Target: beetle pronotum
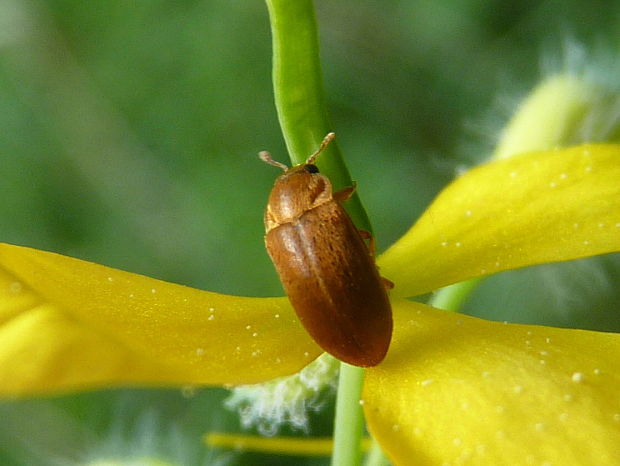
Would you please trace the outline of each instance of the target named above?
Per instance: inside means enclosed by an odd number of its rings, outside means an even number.
[[[386,280],[382,279],[375,264],[373,253],[364,241],[364,233],[357,229],[341,204],[353,195],[355,185],[333,193],[330,180],[321,174],[314,162],[336,135],[329,132],[316,152],[303,163],[290,168],[272,159],[268,152],[262,152],[258,155],[265,162],[278,167],[285,171],[276,180],[270,195],[264,218],[266,231],[265,244],[290,301],[303,325],[318,344],[326,351],[341,360],[357,366],[374,366],[381,362],[388,350],[392,333],[391,308],[386,289]]]

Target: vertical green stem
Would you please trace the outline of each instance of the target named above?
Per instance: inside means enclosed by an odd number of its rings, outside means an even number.
[[[334,129],[329,119],[325,101],[319,51],[319,45],[313,0],[266,0],[270,16],[273,48],[273,74],[274,96],[280,124],[290,157],[294,164],[302,163],[316,150],[326,134]],[[339,150],[337,140],[329,145],[316,162],[322,172],[328,176],[336,190],[352,185],[352,180]],[[344,205],[358,228],[371,231],[370,222],[356,194]]]
[[[390,461],[386,457],[383,452],[378,442],[374,439],[373,439],[370,450],[366,456],[364,462],[364,466],[390,466]]]
[[[313,3],[309,0],[266,0],[270,13],[273,43],[273,81],[279,120],[289,153],[294,163],[302,163],[327,133],[332,130],[325,105],[316,21]]]
[[[439,290],[434,294],[429,303],[431,306],[456,312],[459,312],[462,306],[482,280],[481,278],[477,278],[466,281],[457,283],[443,288]]]
[[[291,159],[295,165],[304,162],[309,155],[315,151],[326,134],[334,129],[329,120],[325,102],[319,53],[319,45],[313,0],[266,0],[269,11],[273,45],[273,78],[275,101],[281,127]],[[334,466],[359,466],[361,457],[360,442],[363,429],[363,413],[359,402],[361,394],[364,373],[362,369],[342,363],[338,390],[335,425]],[[335,190],[352,185],[352,181],[337,144],[333,142],[317,160],[320,170],[330,178]],[[358,228],[371,231],[370,223],[358,197],[354,195],[345,206]]]
[[[361,462],[361,442],[364,424],[363,413],[360,406],[361,395],[364,375],[364,369],[341,362],[336,410],[334,437],[334,448],[331,466],[359,466]]]

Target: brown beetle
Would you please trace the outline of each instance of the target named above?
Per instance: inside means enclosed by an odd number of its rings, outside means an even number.
[[[341,360],[357,366],[374,366],[381,362],[388,350],[392,333],[391,306],[386,292],[387,280],[382,279],[375,264],[372,249],[364,241],[368,234],[357,229],[341,204],[354,193],[355,185],[332,194],[331,180],[319,173],[314,161],[334,137],[335,133],[328,133],[317,151],[304,163],[290,168],[272,159],[269,153],[263,151],[258,155],[265,162],[283,169],[284,173],[277,178],[270,194],[264,218],[266,231],[265,244],[291,303],[306,330],[324,350]]]

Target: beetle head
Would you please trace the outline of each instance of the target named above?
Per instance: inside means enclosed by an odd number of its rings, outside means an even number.
[[[277,178],[269,198],[266,219],[268,228],[297,219],[307,211],[333,198],[330,180],[320,173],[318,168],[314,163],[317,157],[335,137],[335,133],[329,133],[324,139],[317,151],[310,155],[306,162],[289,168],[285,164],[273,160],[268,152],[262,152],[258,155],[264,162],[282,169],[284,173]]]

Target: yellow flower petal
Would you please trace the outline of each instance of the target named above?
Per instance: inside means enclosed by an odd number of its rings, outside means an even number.
[[[601,465],[620,464],[620,335],[577,330],[497,323],[430,308],[420,304],[396,300],[394,304],[394,339],[386,360],[378,366],[367,370],[364,391],[364,407],[371,432],[396,464],[408,465],[467,464],[509,465],[532,464],[574,465],[593,464]]]
[[[446,188],[412,228],[378,259],[382,274],[396,283],[392,295],[414,296],[471,278],[530,265],[567,260],[620,250],[620,145],[586,145],[567,149],[534,153],[493,162],[469,171]]]
[[[224,384],[255,383],[296,372],[322,352],[299,324],[286,298],[242,298],[202,291],[47,252],[0,243],[0,395],[5,396],[59,392],[103,386],[134,385]]]

